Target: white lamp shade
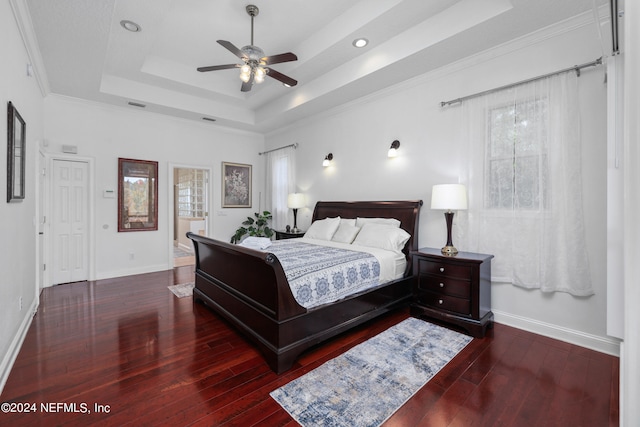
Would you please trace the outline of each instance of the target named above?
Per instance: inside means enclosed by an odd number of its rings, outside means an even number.
[[[434,185],[432,189],[431,209],[452,210],[463,210],[467,209],[467,198],[466,187],[461,184],[443,184],[439,185]]]
[[[303,208],[305,205],[305,198],[304,194],[300,193],[292,193],[288,195],[287,204],[288,208],[295,209]]]

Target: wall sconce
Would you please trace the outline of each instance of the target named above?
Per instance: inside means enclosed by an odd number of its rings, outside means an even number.
[[[330,154],[326,155],[322,163],[323,167],[327,167],[331,165],[331,161],[333,160],[333,155],[332,153],[328,153]]]
[[[399,148],[400,144],[401,143],[397,140],[394,140],[391,144],[390,148],[388,152],[388,157],[391,158],[396,157],[397,155],[397,149]]]

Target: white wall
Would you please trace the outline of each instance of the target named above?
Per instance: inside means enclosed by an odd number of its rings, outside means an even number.
[[[127,107],[122,108],[58,96],[49,95],[44,102],[46,146],[47,154],[56,157],[64,145],[76,145],[78,157],[93,159],[95,167],[95,182],[92,189],[95,196],[94,246],[95,250],[95,279],[162,270],[170,268],[170,250],[173,232],[169,199],[173,195],[169,190],[171,165],[187,165],[213,169],[210,197],[212,202],[210,236],[227,242],[245,217],[257,211],[264,180],[263,158],[257,154],[263,150],[264,139],[261,135],[227,129],[208,122],[198,122],[164,116]],[[103,198],[103,190],[118,190],[118,157],[159,161],[159,226],[157,231],[117,233],[117,198]],[[251,209],[221,209],[221,165],[222,161],[253,164],[253,200]]]
[[[638,119],[640,115],[640,3],[631,1],[626,4],[624,19],[624,86],[625,90],[624,101],[624,185],[625,191],[624,224],[625,229],[624,244],[624,294],[625,330],[620,363],[620,426],[637,426],[640,419],[640,351],[640,313],[638,309],[638,301],[640,301],[640,265],[637,260],[640,256],[640,196],[637,190],[640,186],[640,123]]]
[[[593,24],[582,26],[578,23],[565,32],[550,29],[451,66],[353,102],[348,105],[303,121],[266,137],[266,148],[297,142],[297,187],[308,196],[308,207],[299,213],[299,225],[306,227],[316,200],[353,200],[422,199],[426,202],[421,212],[419,246],[442,247],[446,241],[446,228],[442,213],[429,210],[431,185],[456,182],[466,162],[462,138],[461,107],[441,108],[439,102],[445,101],[591,61],[602,55]],[[606,87],[604,83],[604,67],[583,71],[580,80],[580,108],[582,114],[584,201],[588,251],[596,295],[588,298],[577,298],[564,293],[546,294],[497,283],[492,284],[492,305],[497,321],[612,353],[618,353],[618,341],[606,337]],[[400,140],[399,157],[389,160],[385,155],[394,138]],[[325,169],[320,164],[329,151],[334,155],[333,166]]]
[[[3,0],[0,4],[0,51],[2,55],[0,66],[0,143],[0,192],[0,234],[1,238],[0,255],[1,270],[0,279],[0,358],[0,390],[4,384],[37,304],[36,251],[36,228],[34,224],[36,217],[36,162],[38,141],[42,139],[42,97],[36,79],[28,76],[26,72],[29,59],[11,8],[9,2]],[[26,133],[26,198],[20,203],[6,203],[6,140],[7,130],[6,107],[8,100],[14,104],[27,124]],[[20,309],[20,299],[22,299],[22,309]]]

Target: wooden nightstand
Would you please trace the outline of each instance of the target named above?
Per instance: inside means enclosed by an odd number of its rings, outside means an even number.
[[[276,240],[290,239],[295,238],[300,238],[304,236],[305,232],[303,231],[296,232],[288,231],[290,232],[285,231],[281,231],[275,230],[276,236]]]
[[[430,317],[462,327],[471,335],[475,337],[483,337],[486,332],[486,328],[491,326],[493,321],[493,314],[491,310],[491,263],[492,255],[461,252],[456,256],[443,256],[440,249],[430,248],[422,248],[413,253],[413,271],[415,279],[414,289],[415,301],[411,308],[411,314],[416,317],[423,316]]]

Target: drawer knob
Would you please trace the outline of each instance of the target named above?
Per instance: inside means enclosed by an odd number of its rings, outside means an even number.
[[[443,304],[443,300],[441,298],[439,301],[438,299],[438,304]]]
[[[444,283],[439,283],[439,285],[442,289],[444,287]]]
[[[440,267],[439,271],[442,272],[444,272],[445,268],[444,270],[444,267]]]

